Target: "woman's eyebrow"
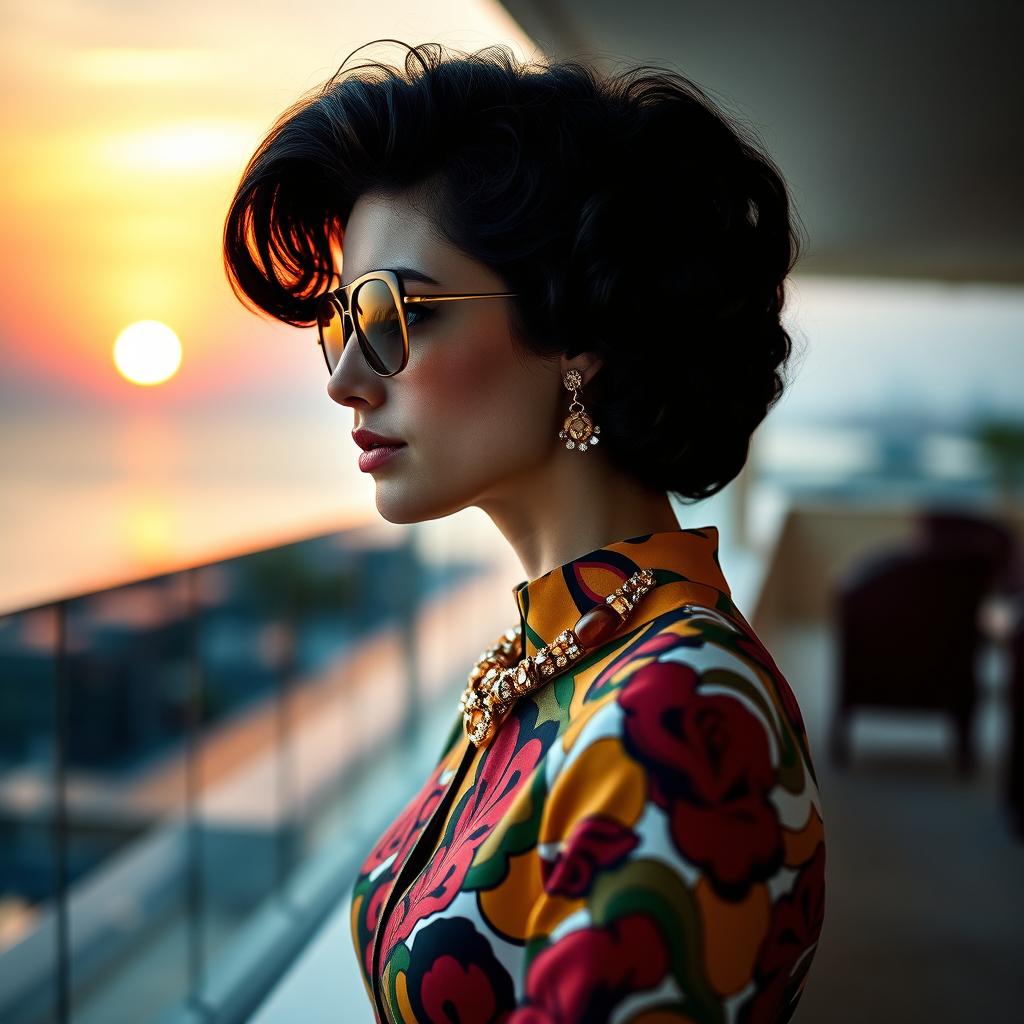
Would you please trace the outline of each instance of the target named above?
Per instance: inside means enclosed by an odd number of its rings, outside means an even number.
[[[411,267],[401,266],[394,266],[381,269],[388,269],[396,273],[403,282],[414,281],[435,285],[440,283],[424,272]],[[351,280],[356,280],[360,275],[355,275]]]
[[[440,283],[425,273],[416,269],[403,266],[390,267],[403,281],[416,281],[436,285]]]

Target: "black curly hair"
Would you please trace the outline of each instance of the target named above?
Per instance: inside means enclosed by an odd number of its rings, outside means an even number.
[[[676,71],[645,64],[606,77],[581,60],[519,61],[508,47],[493,44],[468,54],[433,42],[414,46],[407,46],[404,69],[373,60],[338,72],[280,115],[247,164],[226,216],[223,241],[228,282],[243,304],[294,326],[313,326],[317,297],[335,284],[334,251],[358,195],[413,190],[426,197],[441,237],[497,274],[518,297],[509,302],[513,338],[523,350],[548,358],[594,351],[604,363],[582,396],[601,430],[602,452],[647,485],[695,502],[718,492],[739,473],[747,459],[751,435],[781,395],[792,341],[780,321],[785,281],[801,246],[785,181],[751,130],[741,128],[696,84]]]

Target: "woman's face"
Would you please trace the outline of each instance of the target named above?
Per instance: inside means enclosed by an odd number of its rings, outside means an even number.
[[[353,336],[327,384],[331,399],[354,410],[352,429],[363,427],[406,442],[403,448],[371,472],[376,484],[376,507],[384,519],[397,524],[439,518],[473,505],[494,513],[508,503],[522,502],[535,488],[545,462],[551,462],[562,442],[556,437],[565,414],[559,360],[541,360],[514,347],[509,327],[509,297],[437,303],[422,321],[418,312],[409,313],[409,360],[404,370],[386,379],[372,372]],[[372,270],[408,267],[432,277],[438,284],[404,281],[407,295],[512,291],[490,270],[438,238],[429,214],[417,207],[413,193],[359,196],[349,217],[343,239],[342,284]],[[355,462],[360,449],[352,442],[352,457]]]

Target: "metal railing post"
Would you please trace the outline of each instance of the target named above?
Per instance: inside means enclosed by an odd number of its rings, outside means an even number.
[[[55,884],[56,894],[56,1018],[59,1024],[70,1024],[70,946],[68,912],[68,847],[67,793],[68,717],[69,702],[67,652],[67,601],[58,601],[54,607],[56,618],[56,639],[54,665],[54,738],[53,751]]]

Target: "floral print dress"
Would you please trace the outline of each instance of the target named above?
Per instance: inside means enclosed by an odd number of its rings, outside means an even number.
[[[351,907],[352,936],[376,1024],[778,1024],[790,1020],[807,980],[823,921],[825,849],[821,802],[800,709],[785,678],[734,604],[718,561],[718,529],[710,527],[653,532],[598,548],[514,588],[526,655],[532,655],[641,567],[653,567],[658,585],[641,599],[616,636],[557,676],[519,698],[483,749],[468,742],[459,712],[431,775],[371,850],[355,883]]]

